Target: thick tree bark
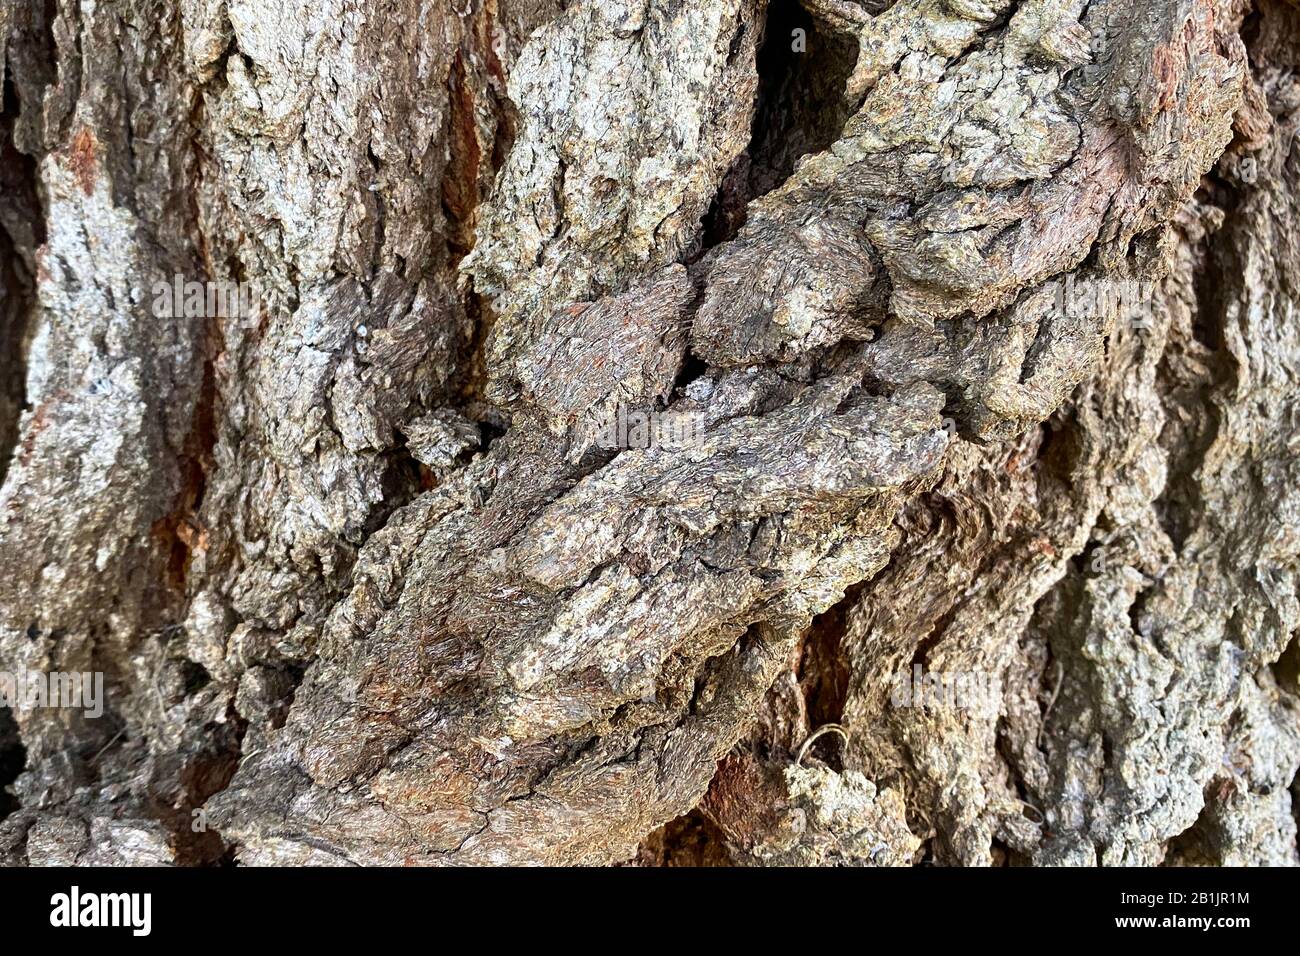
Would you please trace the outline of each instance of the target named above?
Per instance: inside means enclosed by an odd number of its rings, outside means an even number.
[[[1300,755],[1300,147],[1300,7],[1289,0],[329,0],[0,0],[0,371],[0,671],[104,673],[106,711],[17,705],[0,714],[0,858],[7,862],[348,863],[1295,864]],[[174,280],[255,287],[252,315],[172,315],[156,298]],[[701,423],[698,442],[606,441],[599,425],[633,409]],[[1077,304],[1081,288],[1122,299]]]

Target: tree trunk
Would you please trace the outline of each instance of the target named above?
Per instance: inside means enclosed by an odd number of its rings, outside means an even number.
[[[26,698],[0,715],[0,860],[23,863],[693,864],[1295,864],[1300,747],[1300,170],[1300,6],[1290,0],[427,0],[0,0],[0,383],[0,669],[10,675],[103,674],[103,711]]]

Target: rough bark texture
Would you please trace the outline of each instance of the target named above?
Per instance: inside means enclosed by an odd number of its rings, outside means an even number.
[[[11,863],[277,864],[1295,864],[1300,740],[1300,5],[1287,0],[454,0],[0,0],[0,671],[103,671],[106,714],[43,707],[0,710],[0,860]],[[151,289],[174,277],[257,284],[253,319],[159,317]],[[609,449],[592,427],[626,407],[695,413],[705,426],[699,443]],[[991,707],[899,706],[891,689],[913,669],[994,676]],[[1143,281],[1153,294],[1138,310],[1061,309],[1063,283]]]

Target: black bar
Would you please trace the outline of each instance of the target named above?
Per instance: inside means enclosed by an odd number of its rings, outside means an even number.
[[[845,945],[882,945],[897,934],[927,946],[942,940],[1071,943],[1100,938],[1180,942],[1192,936],[1227,944],[1250,932],[1290,933],[1300,881],[1293,870],[1163,869],[1068,870],[919,868],[907,870],[645,869],[526,870],[414,869],[271,870],[234,867],[204,870],[124,869],[0,869],[0,912],[11,935],[113,940],[123,944],[285,945],[397,942],[407,930],[428,941],[430,951],[474,944],[457,940],[467,933],[496,948],[511,935],[535,947],[543,930],[558,946],[565,937],[643,942],[676,950],[689,923],[707,936],[738,937],[814,933],[851,934]],[[117,898],[102,910],[125,914],[116,926],[51,926],[62,893],[66,923],[74,885],[87,918],[100,908],[99,893],[149,894],[149,935],[141,935],[144,896],[131,911]]]

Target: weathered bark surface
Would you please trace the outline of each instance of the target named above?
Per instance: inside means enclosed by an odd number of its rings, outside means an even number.
[[[0,713],[0,858],[9,863],[263,863],[1214,864],[1295,863],[1300,754],[1300,80],[1300,6],[1288,0],[809,0],[158,0],[0,0],[0,671],[103,671],[107,713],[20,707]],[[255,282],[261,297],[252,321],[157,316],[151,289],[174,277]],[[592,427],[619,408],[690,410],[706,425],[699,445],[606,449]],[[992,707],[899,706],[890,691],[913,668],[997,677]],[[1146,280],[1155,293],[1139,312],[1061,310],[1055,291],[1064,281]]]

